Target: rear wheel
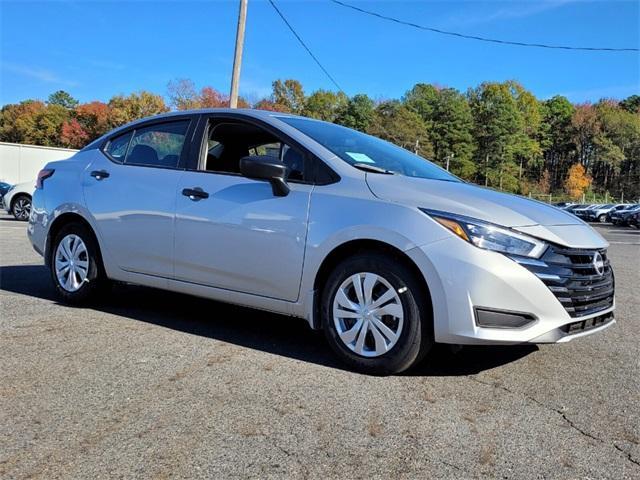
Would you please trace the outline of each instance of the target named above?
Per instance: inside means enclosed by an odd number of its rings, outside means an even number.
[[[27,221],[29,218],[31,210],[31,198],[27,195],[21,195],[23,194],[15,196],[17,197],[12,201],[11,211],[14,217],[18,220],[23,221]]]
[[[52,247],[49,266],[54,284],[59,295],[65,303],[80,304],[88,302],[94,299],[107,283],[101,261],[98,245],[92,233],[83,225],[79,223],[71,223],[62,227],[55,237]]]
[[[383,375],[402,372],[421,360],[432,345],[430,318],[425,292],[411,270],[398,261],[377,253],[363,253],[344,261],[330,274],[322,294],[322,318],[325,335],[332,348],[342,360],[353,368],[364,373]]]

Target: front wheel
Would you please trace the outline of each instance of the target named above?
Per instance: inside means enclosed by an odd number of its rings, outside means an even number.
[[[20,221],[26,221],[29,219],[31,208],[31,198],[26,195],[19,195],[13,200],[11,208],[11,212],[16,219]]]
[[[421,360],[433,343],[430,325],[430,311],[424,289],[414,273],[401,262],[378,253],[363,253],[343,261],[329,276],[322,295],[322,318],[325,335],[330,345],[342,360],[353,368],[364,373],[383,375],[402,372]]]
[[[605,223],[606,221],[606,215],[601,215],[598,217],[598,221],[601,223]]]
[[[52,252],[49,265],[53,281],[57,292],[64,302],[71,304],[82,304],[94,299],[107,283],[103,269],[98,244],[93,235],[84,225],[77,223],[71,223],[62,227],[55,237],[52,247]]]

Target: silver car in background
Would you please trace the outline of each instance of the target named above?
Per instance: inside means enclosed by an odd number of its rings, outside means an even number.
[[[93,300],[112,280],[165,289],[304,318],[313,329],[322,329],[332,349],[352,368],[377,375],[401,372],[421,360],[434,342],[457,344],[505,344],[563,342],[613,325],[614,281],[606,251],[607,241],[575,216],[538,202],[466,183],[426,160],[382,140],[334,124],[275,112],[220,109],[173,113],[138,121],[108,133],[65,161],[49,163],[39,175],[28,230],[33,247],[43,255],[60,298],[73,304]]]

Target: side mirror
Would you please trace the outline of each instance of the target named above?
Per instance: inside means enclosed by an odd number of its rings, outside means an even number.
[[[248,178],[268,181],[271,185],[274,196],[286,196],[291,191],[286,181],[288,169],[285,165],[273,157],[265,155],[257,155],[255,156],[249,156],[245,157],[240,160],[240,171],[242,175]]]

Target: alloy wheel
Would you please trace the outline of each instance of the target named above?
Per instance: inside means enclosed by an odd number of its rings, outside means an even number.
[[[87,278],[89,267],[89,261],[88,252],[85,244],[79,236],[74,234],[69,234],[62,238],[57,247],[55,255],[55,269],[56,277],[60,286],[65,290],[69,292],[74,292],[80,289]]]
[[[31,203],[29,199],[25,198],[18,198],[15,202],[13,208],[13,213],[16,218],[20,220],[26,220],[29,218],[31,209]]]
[[[366,357],[377,357],[386,353],[394,347],[401,335],[403,326],[404,314],[402,303],[398,293],[392,285],[384,278],[376,274],[368,272],[353,274],[341,284],[335,295],[333,303],[333,321],[339,337],[345,346],[357,354]]]

